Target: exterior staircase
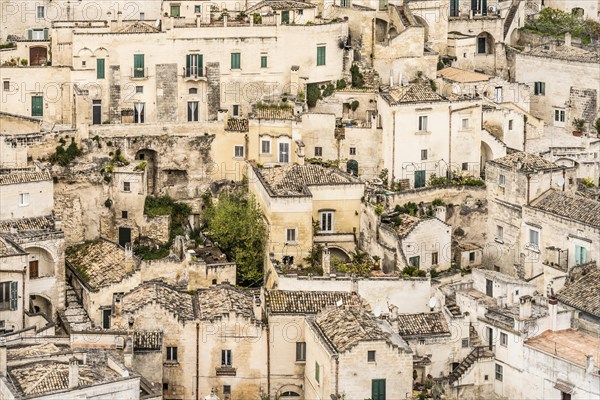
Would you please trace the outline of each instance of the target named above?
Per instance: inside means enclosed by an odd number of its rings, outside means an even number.
[[[92,322],[82,305],[79,298],[76,293],[75,289],[68,283],[66,285],[66,307],[61,316],[68,331],[73,331],[77,332],[82,331],[87,331],[92,329]]]
[[[508,14],[504,22],[504,26],[503,35],[505,42],[507,41],[507,35],[509,31],[516,14],[517,14],[519,6],[521,2],[521,0],[513,0],[513,2]]]
[[[471,368],[478,360],[487,358],[488,359],[494,357],[494,353],[486,346],[480,346],[475,346],[466,358],[462,360],[460,364],[449,374],[449,382],[451,385],[456,382],[467,372],[471,369]]]
[[[453,317],[459,318],[462,317],[462,313],[460,309],[456,303],[455,299],[454,299],[450,297],[446,297],[445,302],[445,306],[448,311],[451,315]]]

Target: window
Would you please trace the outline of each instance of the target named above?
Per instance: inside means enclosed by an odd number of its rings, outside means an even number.
[[[297,232],[295,228],[287,228],[286,231],[286,242],[291,243],[295,243],[296,241],[296,236],[297,238],[296,232]]]
[[[196,94],[198,93],[198,89],[196,88],[189,88],[188,93],[189,94]]]
[[[128,211],[122,211],[122,215],[121,218],[126,219],[128,218]]]
[[[421,160],[427,160],[427,152],[429,152],[425,149],[422,149],[421,152]]]
[[[10,81],[6,80],[4,81],[3,82],[3,90],[6,91],[10,91]]]
[[[130,182],[124,182],[123,185],[123,191],[128,192],[132,191],[131,190],[131,186]]]
[[[143,21],[144,19],[145,21],[145,14],[144,12],[140,12],[139,19]]]
[[[145,103],[134,103],[134,122],[137,123],[144,123],[145,117]]]
[[[461,168],[462,166],[462,170],[464,171],[467,171],[468,169],[468,164],[467,162],[463,162]]]
[[[180,5],[171,5],[170,8],[170,15],[173,17],[179,17],[180,15]]]
[[[163,382],[163,391],[168,391],[169,389],[169,384],[165,382],[164,384]]]
[[[30,29],[28,32],[28,39],[31,40],[46,40],[48,37],[48,29]]]
[[[508,121],[508,129],[509,131],[513,130],[513,121],[512,119]]]
[[[262,140],[261,143],[261,153],[264,154],[270,154],[271,152],[271,141],[269,140]]]
[[[97,79],[105,79],[105,59],[97,59],[97,64],[96,68],[97,74]]]
[[[295,10],[296,14],[297,15],[303,15],[303,9],[299,9]]]
[[[186,64],[185,77],[203,77],[203,56],[200,54],[187,54],[186,57]]]
[[[19,201],[20,206],[25,206],[29,205],[29,193],[21,193],[19,196],[19,197],[20,203]]]
[[[322,147],[315,147],[314,149],[314,153],[315,157],[322,157]]]
[[[143,86],[135,86],[135,93],[143,93]]]
[[[261,58],[261,68],[267,68],[268,66],[268,60],[266,55],[262,55]]]
[[[367,361],[370,362],[375,362],[376,360],[376,351],[368,351],[367,357]]]
[[[532,248],[537,249],[539,248],[539,231],[533,229],[529,229],[529,244]]]
[[[318,363],[319,362],[315,362],[315,379],[317,383],[320,383],[320,367]]]
[[[508,335],[505,333],[501,332],[500,335],[500,345],[504,347],[507,347],[508,339]]]
[[[289,150],[290,144],[286,142],[284,143],[279,143],[279,162],[282,163],[288,163],[289,161]]]
[[[340,0],[340,6],[346,8],[350,7],[350,0]]]
[[[223,394],[226,395],[230,395],[231,393],[231,386],[229,385],[224,385],[223,388]]]
[[[496,236],[496,240],[501,241],[503,241],[503,227],[498,225],[497,228]]]
[[[233,105],[232,108],[232,113],[234,117],[239,117],[241,115],[240,106],[238,105]]]
[[[463,118],[462,121],[462,125],[461,125],[463,130],[465,130],[469,128],[469,119],[467,118]]]
[[[462,349],[463,348],[468,348],[469,346],[469,338],[463,338],[461,342]]]
[[[420,264],[420,256],[409,257],[409,265],[415,267],[415,268],[419,268]]]
[[[469,252],[469,263],[473,263],[475,262],[476,254],[474,251],[470,251],[472,252]]]
[[[177,361],[177,347],[167,347],[166,352],[166,360],[169,361]]]
[[[477,53],[480,54],[485,54],[486,52],[486,38],[484,37],[478,37],[477,40]]]
[[[355,156],[356,154],[356,148],[354,147],[350,147],[349,150],[349,155],[351,156]]]
[[[45,7],[43,6],[37,6],[37,17],[38,19],[42,19],[45,18]]]
[[[82,67],[86,67],[87,64],[86,61],[82,61]]]
[[[554,109],[554,126],[563,127],[565,126],[565,110],[559,109]]]
[[[587,250],[585,247],[576,245],[575,248],[575,264],[578,265],[586,263],[587,257]]]
[[[188,122],[198,122],[199,120],[199,102],[197,101],[190,101],[186,104],[188,104],[187,111],[187,118]]]
[[[494,92],[494,101],[497,103],[502,103],[502,87],[495,87]]]
[[[431,259],[432,259],[431,263],[433,266],[438,265],[439,262],[438,257],[438,252],[433,252],[431,255]]]
[[[111,309],[103,309],[102,312],[102,328],[105,329],[110,329],[110,325],[111,313],[112,313]]]
[[[32,96],[31,99],[31,113],[32,117],[42,117],[43,115],[43,97],[41,96]]]
[[[320,230],[323,232],[332,232],[333,230],[333,211],[324,211],[320,213]]]
[[[199,5],[195,5],[194,8],[194,13],[197,14],[201,14],[201,6]]]
[[[221,353],[221,366],[225,367],[231,367],[232,365],[232,351],[230,350],[222,350]]]
[[[281,15],[281,23],[284,24],[289,24],[289,10],[282,10]]]
[[[501,174],[499,176],[499,185],[500,187],[504,187],[505,185],[505,176]]]
[[[241,67],[241,57],[240,53],[231,53],[231,69],[240,69]]]
[[[541,96],[545,95],[545,82],[535,82],[534,85],[534,95],[541,95]]]
[[[4,282],[0,283],[0,310],[17,310],[18,300],[18,282],[14,281],[12,282]]]
[[[136,78],[144,78],[145,76],[145,58],[144,54],[135,54],[134,57],[134,70],[133,77]]]
[[[326,65],[326,46],[318,46],[317,49],[317,66],[322,66]]]
[[[306,343],[304,342],[296,342],[296,361],[306,361]]]
[[[498,364],[496,364],[495,367],[495,379],[502,382],[503,380],[503,366]]]
[[[244,146],[240,145],[236,145],[235,147],[234,145],[234,157],[237,158],[243,158],[244,156]]]
[[[428,125],[428,117],[426,116],[420,116],[419,115],[418,126],[419,131],[427,131]]]

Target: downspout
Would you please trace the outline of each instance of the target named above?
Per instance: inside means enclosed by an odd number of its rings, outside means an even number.
[[[23,309],[22,314],[22,329],[26,328],[25,327],[25,314],[26,310],[25,305],[26,307],[25,290],[25,289],[27,268],[28,267],[24,267],[22,271],[21,271],[23,276],[22,301],[22,305]]]
[[[566,175],[566,169],[565,170],[564,166],[562,170],[563,180],[562,190],[564,193],[566,185],[566,179],[565,181]]]
[[[196,387],[195,400],[199,400],[199,381],[200,383],[199,374],[199,348],[200,324],[196,322]]]
[[[268,322],[266,325],[267,341],[267,394],[270,399],[270,370],[270,342],[271,344],[270,335],[270,330]]]
[[[448,164],[446,174],[446,178],[450,178],[450,174],[452,159],[452,128],[452,113],[453,113],[451,105],[449,105],[449,129],[448,131],[449,135],[448,160]]]
[[[396,111],[393,111],[393,125],[392,134],[393,132],[392,139],[392,158],[391,171],[390,178],[391,176],[390,188],[391,188],[395,179],[395,156],[396,154],[395,149],[396,139],[395,141],[396,135]]]
[[[530,174],[528,174],[526,175],[527,179],[527,194],[526,199],[527,197],[527,203],[525,204],[529,205],[530,203],[530,181],[531,177]]]
[[[523,151],[526,152],[527,134],[527,122],[528,120],[527,115],[523,115],[524,123],[524,130],[523,147]]]
[[[336,366],[335,385],[335,391],[336,399],[338,398],[339,388],[339,358],[336,354]]]

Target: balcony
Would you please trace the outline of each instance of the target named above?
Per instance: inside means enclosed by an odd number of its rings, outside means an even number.
[[[203,67],[197,68],[199,67],[184,67],[183,77],[185,81],[205,81],[207,80],[205,72],[205,70]]]
[[[148,67],[141,67],[139,68],[132,68],[131,71],[131,75],[130,75],[132,80],[139,80],[148,79],[149,75],[148,74]]]
[[[216,368],[216,376],[236,376],[236,368],[234,368],[230,366],[222,366]]]
[[[355,242],[355,237],[354,233],[334,232],[318,232],[314,234],[313,239],[314,243],[334,243],[351,242]]]

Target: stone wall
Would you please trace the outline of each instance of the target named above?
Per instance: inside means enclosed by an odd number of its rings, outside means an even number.
[[[598,106],[597,102],[598,96],[598,89],[588,89],[571,87],[569,97],[569,106],[567,130],[571,127],[574,127],[573,123],[576,118],[583,119],[586,121],[586,127],[583,129],[596,133],[596,132],[592,125],[598,116]]]
[[[142,225],[141,230],[142,235],[151,239],[158,242],[165,243],[169,240],[170,221],[171,217],[169,216],[165,216],[149,217],[144,214],[144,220]]]
[[[109,92],[109,121],[113,124],[121,123],[121,115],[119,106],[121,98],[121,88],[120,75],[121,77],[120,65],[110,65],[109,74],[110,83]]]
[[[178,92],[178,87],[177,64],[156,64],[156,120],[162,122],[175,122],[177,118]]]
[[[221,105],[220,94],[221,89],[220,68],[220,64],[217,62],[207,62],[206,64],[207,86],[208,120],[213,121],[217,120],[217,115]]]

